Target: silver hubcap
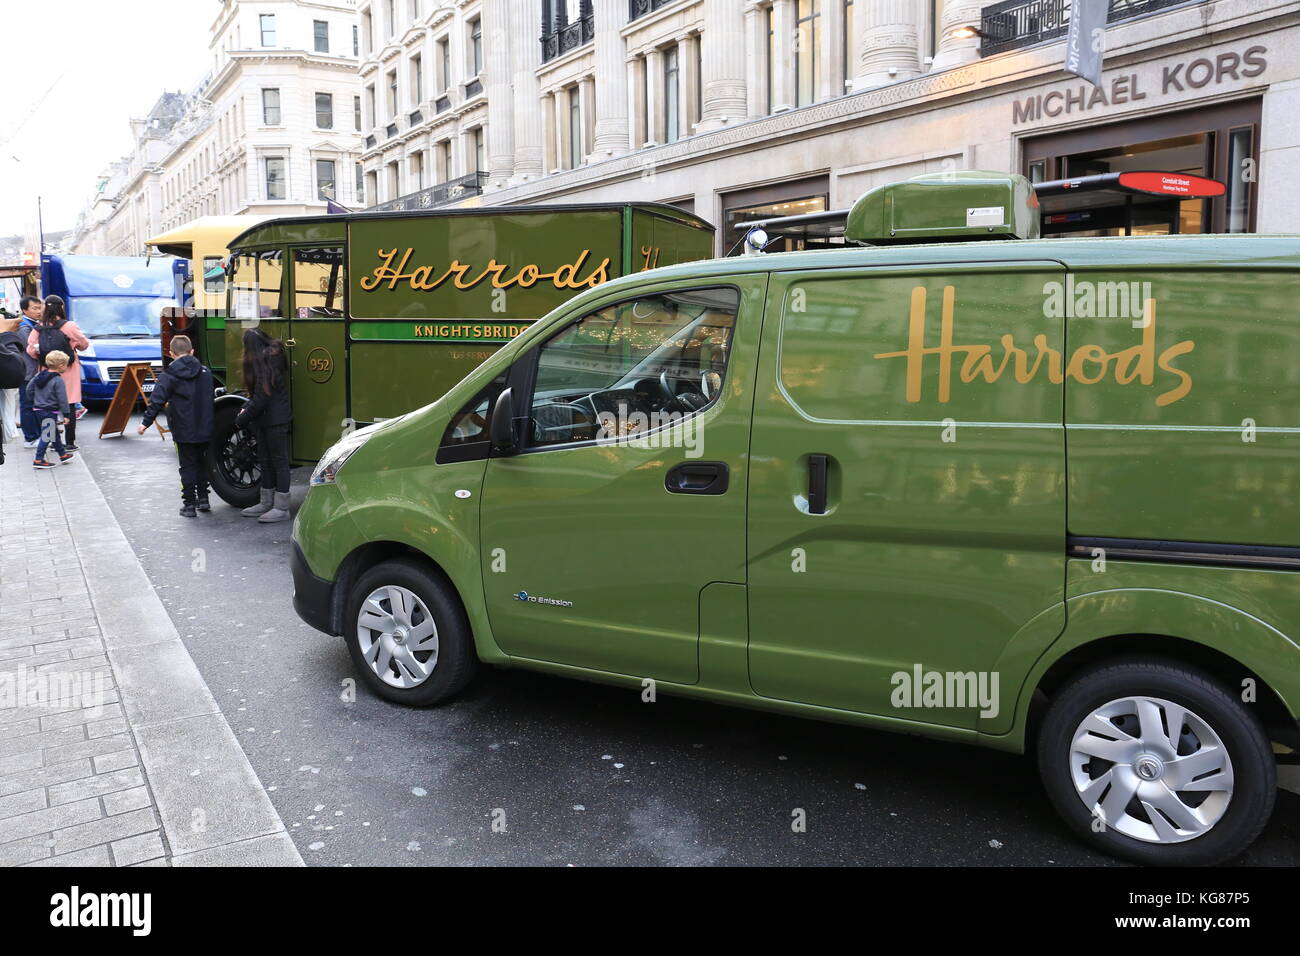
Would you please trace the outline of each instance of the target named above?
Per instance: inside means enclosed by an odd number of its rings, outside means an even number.
[[[357,637],[363,658],[378,677],[391,686],[407,689],[418,686],[427,680],[436,668],[439,644],[437,630],[432,616],[423,601],[412,590],[399,586],[391,585],[375,589],[362,603],[357,622]]]
[[[1071,778],[1084,805],[1111,829],[1149,843],[1175,843],[1193,839],[1209,831],[1224,815],[1231,799],[1234,779],[1231,761],[1225,746],[1213,729],[1195,713],[1175,703],[1152,697],[1129,697],[1110,701],[1081,721],[1071,742],[1070,763]]]

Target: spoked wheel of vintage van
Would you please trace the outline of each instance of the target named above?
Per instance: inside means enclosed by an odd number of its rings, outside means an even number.
[[[396,702],[419,706],[440,703],[458,693],[472,676],[477,661],[465,612],[452,586],[435,568],[412,559],[384,561],[361,574],[349,592],[345,633],[350,653],[365,683],[380,696]]]
[[[232,403],[217,405],[211,451],[212,466],[210,477],[213,490],[224,501],[236,508],[247,508],[259,501],[261,475],[257,457],[256,441],[251,431],[236,427],[235,421],[240,406]]]
[[[1207,674],[1173,661],[1134,658],[1087,670],[1057,692],[1043,721],[1038,742],[1040,772],[1054,806],[1076,830],[1104,851],[1143,863],[1177,865],[1209,865],[1240,854],[1258,835],[1272,810],[1276,784],[1276,766],[1267,737],[1254,713]]]

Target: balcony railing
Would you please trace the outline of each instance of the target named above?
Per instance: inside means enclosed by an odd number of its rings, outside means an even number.
[[[370,207],[367,212],[417,211],[434,208],[472,196],[481,194],[488,178],[488,172],[477,172],[426,188],[410,194]]]
[[[981,56],[987,56],[1056,39],[1066,34],[1070,16],[1071,0],[1005,0],[982,8],[980,29],[982,36],[980,50]],[[1108,15],[1108,22],[1113,23],[1141,16],[1169,7],[1187,4],[1190,0],[1111,0]]]
[[[544,14],[541,39],[543,63],[556,58],[594,40],[594,17],[592,0],[581,0],[578,19],[572,22],[568,21],[562,1],[554,19]]]
[[[629,0],[629,21],[635,20],[642,16],[655,11],[676,1],[674,0]]]

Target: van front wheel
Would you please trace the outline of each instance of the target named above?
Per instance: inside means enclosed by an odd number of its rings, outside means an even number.
[[[477,661],[468,621],[449,585],[415,562],[396,560],[382,562],[361,575],[351,590],[347,606],[345,636],[351,656],[366,685],[378,695],[393,702],[413,706],[431,706],[456,696],[472,678]]]
[[[1054,698],[1044,719],[1038,741],[1039,770],[1050,800],[1066,821],[1084,839],[1106,853],[1150,865],[1214,865],[1239,855],[1255,840],[1271,815],[1276,793],[1276,765],[1269,742],[1256,715],[1206,675],[1173,662],[1143,659],[1116,662],[1084,672]]]

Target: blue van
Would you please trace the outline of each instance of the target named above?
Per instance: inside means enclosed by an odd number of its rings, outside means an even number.
[[[162,369],[160,318],[163,309],[182,304],[185,260],[133,257],[74,255],[43,255],[41,262],[41,287],[44,295],[58,295],[66,301],[68,316],[90,340],[90,349],[80,353],[83,403],[109,402],[128,362],[149,362],[157,375]],[[153,389],[150,381],[145,391]]]

